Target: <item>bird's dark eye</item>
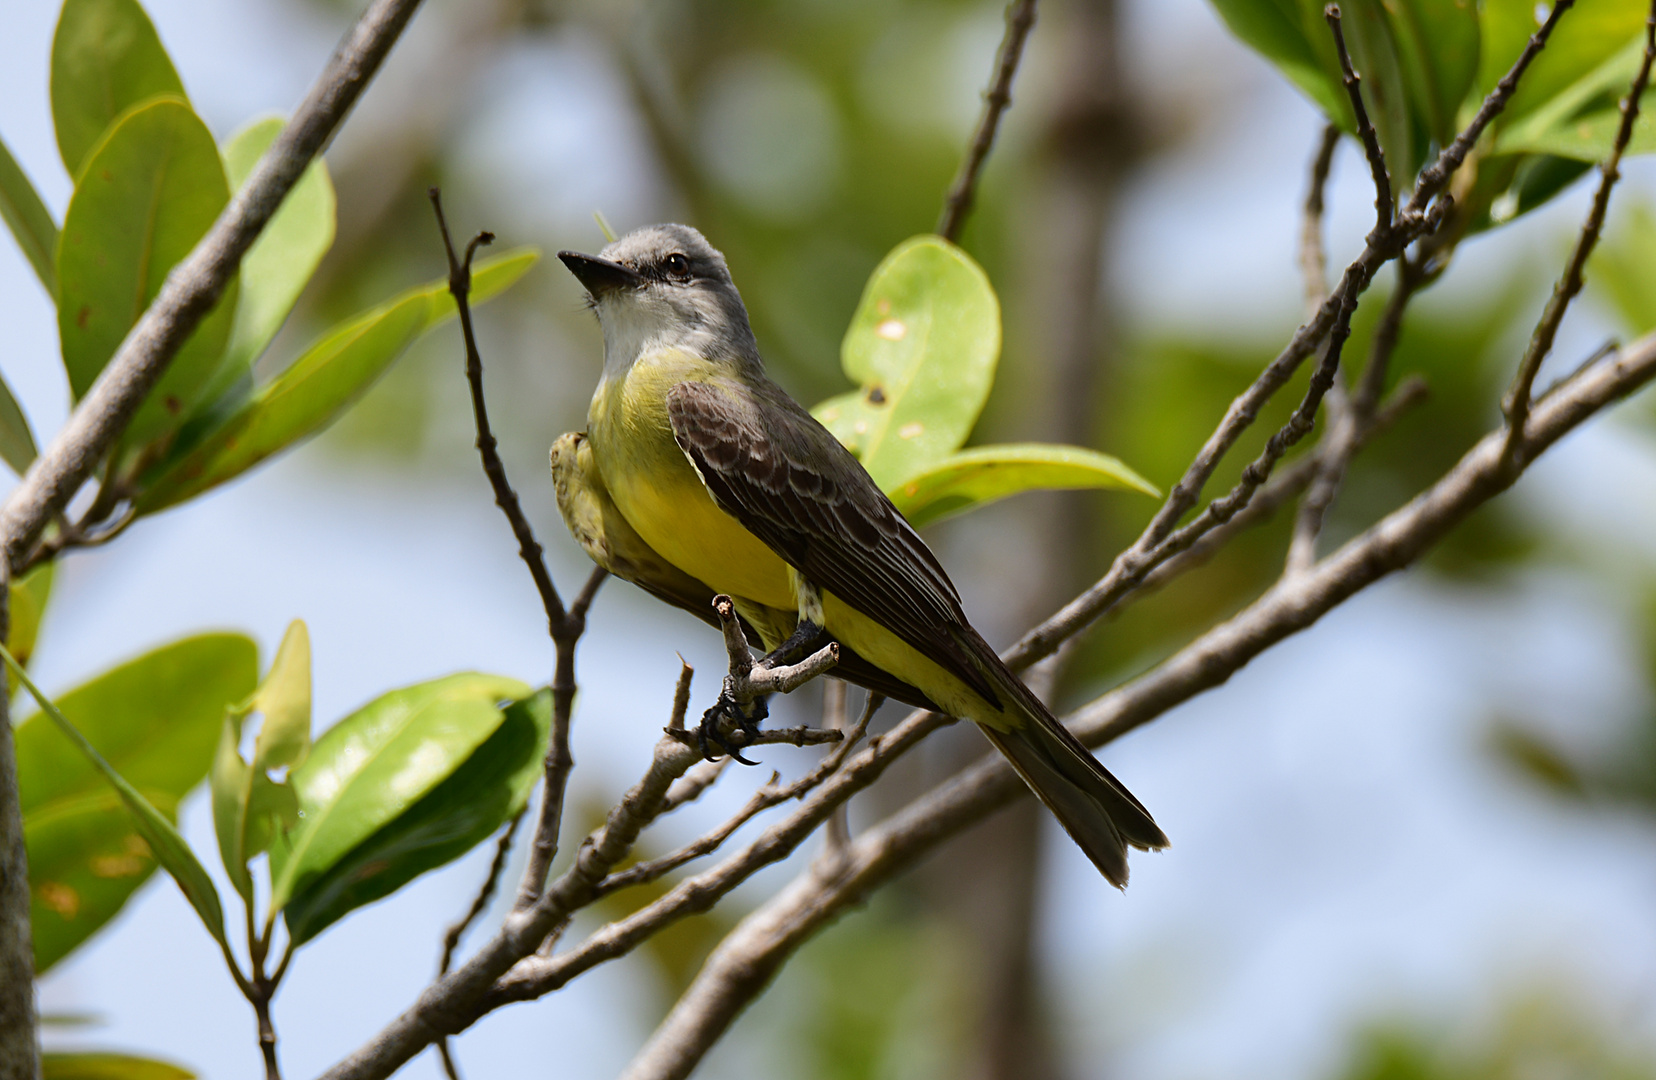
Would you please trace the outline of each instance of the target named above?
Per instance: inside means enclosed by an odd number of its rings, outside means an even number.
[[[688,260],[683,254],[674,253],[667,256],[663,261],[663,268],[670,274],[676,277],[688,277],[690,267]]]

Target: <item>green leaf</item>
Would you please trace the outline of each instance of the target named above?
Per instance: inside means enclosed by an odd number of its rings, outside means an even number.
[[[180,98],[162,98],[125,112],[93,151],[66,213],[58,254],[60,339],[72,392],[77,400],[84,395],[136,321],[161,289],[168,271],[195,246],[227,203],[229,194],[217,148],[208,129]],[[223,353],[236,303],[234,284],[178,352],[126,431],[125,445],[142,446],[179,425],[194,406]]]
[[[1401,71],[1408,87],[1412,108],[1425,130],[1440,146],[1451,142],[1459,128],[1458,113],[1476,79],[1480,53],[1479,11],[1473,0],[1384,0]]]
[[[241,266],[241,292],[228,345],[218,373],[201,397],[209,405],[242,376],[250,374],[253,366],[282,325],[335,237],[335,195],[326,166],[319,156],[308,168],[243,259]],[[225,164],[231,191],[241,189],[258,161],[286,125],[280,117],[272,117],[253,122],[234,135],[225,149]]]
[[[55,298],[57,292],[55,262],[58,234],[56,225],[36,190],[10,152],[4,141],[0,139],[0,214],[49,295]]]
[[[446,779],[289,900],[283,913],[294,942],[300,945],[352,910],[390,894],[419,875],[455,859],[483,841],[523,809],[540,776],[550,728],[550,694],[544,690],[529,698],[510,703],[498,728]]]
[[[26,668],[33,653],[54,577],[54,564],[49,562],[34,567],[20,579],[11,583],[9,599],[10,625],[6,646]]]
[[[1392,184],[1393,197],[1401,196],[1411,184],[1420,164],[1422,146],[1419,142],[1408,87],[1405,82],[1398,46],[1380,0],[1345,0],[1342,4],[1344,30],[1355,68],[1360,76],[1366,110],[1376,129]],[[1323,32],[1331,38],[1331,32],[1325,25]]]
[[[305,762],[288,773],[303,814],[296,828],[277,838],[271,848],[272,915],[330,871],[357,846],[403,814],[457,770],[503,723],[502,702],[527,697],[530,689],[516,680],[467,672],[412,686],[379,697],[343,720],[317,740]]]
[[[110,920],[150,872],[129,873],[152,845],[108,788],[97,766],[41,713],[21,721],[15,730],[21,806],[29,842],[37,969],[44,971]],[[257,677],[256,646],[242,635],[208,634],[177,641],[128,662],[61,696],[61,711],[119,773],[132,783],[167,816],[208,771],[224,708],[247,697]],[[44,594],[50,576],[35,572],[13,585],[13,597]]]
[[[452,316],[456,310],[445,279],[410,290],[331,329],[287,368],[192,445],[178,448],[142,479],[135,503],[138,513],[153,513],[186,500],[235,477],[291,445],[327,426],[364,392],[422,333]],[[511,285],[539,259],[539,251],[524,247],[478,263],[473,272],[473,303],[482,303]]]
[[[249,860],[267,849],[278,829],[292,828],[297,822],[299,804],[290,784],[270,778],[269,770],[297,765],[310,749],[311,697],[311,659],[308,632],[303,621],[295,620],[289,627],[263,683],[242,706],[226,713],[211,775],[215,830],[224,866],[244,900],[252,901],[252,882],[247,870]],[[243,721],[254,712],[263,715],[250,764],[239,753]]]
[[[987,400],[1000,350],[1001,332],[998,302],[986,274],[964,251],[940,237],[925,234],[902,242],[884,259],[871,276],[842,345],[842,367],[860,390],[823,401],[812,413],[853,451],[881,487],[891,486],[942,459],[965,441]]]
[[[183,86],[147,15],[137,0],[65,0],[53,41],[50,78],[50,94],[58,147],[69,174],[76,178],[92,149],[119,115],[136,104],[161,95],[185,96]]]
[[[1332,42],[1321,14],[1323,4],[1297,0],[1211,0],[1232,33],[1272,62],[1324,112],[1346,131],[1354,131],[1355,125],[1349,101],[1340,80]]]
[[[920,527],[1026,490],[1125,488],[1158,497],[1158,489],[1117,459],[1085,448],[1042,444],[1012,444],[981,447],[959,452],[891,489],[887,494],[912,525]]]
[[[37,449],[27,420],[8,385],[0,378],[0,457],[20,476],[24,473],[37,455]]]
[[[157,1060],[113,1053],[74,1053],[46,1052],[41,1055],[42,1080],[195,1080],[195,1074],[175,1064]]]
[[[1629,91],[1641,61],[1644,47],[1641,34],[1523,119],[1505,128],[1495,144],[1497,153],[1547,153],[1594,163],[1610,154],[1620,123],[1620,100]],[[1646,153],[1656,149],[1656,123],[1649,114],[1656,105],[1656,92],[1647,91],[1641,100],[1641,113],[1635,124],[1627,154]]]
[[[1641,36],[1649,5],[1643,0],[1580,0],[1562,17],[1544,49],[1531,64],[1496,126],[1503,130],[1515,127],[1535,112],[1548,106],[1625,49],[1632,40]],[[1512,51],[1498,63],[1497,78],[1509,68],[1523,48],[1523,39],[1507,38],[1505,47]],[[1504,21],[1522,24],[1524,14],[1496,4],[1494,15]],[[1625,93],[1633,78],[1631,68],[1615,93]],[[1534,20],[1535,5],[1530,4],[1528,35],[1537,25]],[[1486,10],[1484,22],[1488,23],[1492,13]]]
[[[33,697],[58,730],[115,790],[132,818],[138,832],[157,860],[172,876],[208,930],[223,948],[228,949],[222,906],[216,889],[200,862],[169,819],[133,785],[109,764],[86,738],[39,689],[8,651],[0,648],[0,656]]]
[[[55,801],[29,813],[23,822],[31,887],[31,918],[36,972],[44,973],[113,917],[157,868],[150,847],[136,828],[119,794],[107,789]],[[176,819],[177,800],[168,793],[150,789],[143,794],[166,818]]]

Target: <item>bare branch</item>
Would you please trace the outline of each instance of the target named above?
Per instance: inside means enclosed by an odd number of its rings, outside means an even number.
[[[600,888],[600,895],[656,880],[696,859],[714,852],[743,825],[766,809],[799,798],[813,790],[837,770],[862,738],[873,715],[884,698],[872,693],[859,721],[848,733],[835,728],[793,729],[795,733],[809,733],[811,742],[838,742],[838,746],[814,768],[798,779],[786,785],[779,784],[775,773],[735,815],[703,836],[671,854],[636,865],[606,878]],[[717,768],[731,760],[726,757],[718,763],[703,763]],[[679,741],[696,745],[688,735]],[[787,732],[771,732],[782,737]],[[844,688],[843,682],[830,681]]]
[[[1360,88],[1360,78],[1354,67],[1343,33],[1340,8],[1337,4],[1329,4],[1323,11],[1334,40],[1343,78],[1343,84],[1353,109],[1359,136],[1369,165],[1375,190],[1376,228],[1383,229],[1389,226],[1393,218],[1394,206],[1390,176],[1376,130],[1368,115]]]
[[[463,935],[484,911],[493,895],[510,852],[511,846],[524,815],[521,810],[509,823],[497,842],[496,850],[483,884],[466,913],[446,931],[438,971],[439,975],[446,974],[450,969],[454,953]]]
[[[1418,175],[1406,215],[1423,213],[1428,205],[1459,169],[1484,131],[1506,107],[1529,65],[1545,46],[1560,19],[1573,7],[1575,0],[1555,0],[1545,22],[1528,40],[1524,49],[1514,64],[1486,97],[1474,117],[1452,142]]]
[[[984,95],[984,105],[978,124],[956,177],[947,196],[936,233],[951,241],[956,241],[975,200],[979,177],[993,143],[1000,119],[1011,102],[1010,90],[1027,36],[1036,19],[1036,0],[1012,0],[1006,11],[1006,30],[998,52],[993,80]]]
[[[1322,234],[1325,205],[1325,189],[1330,174],[1333,156],[1338,146],[1341,131],[1331,123],[1324,126],[1312,164],[1306,198],[1302,214],[1300,263],[1306,299],[1307,317],[1313,316],[1327,298],[1327,260]]]
[[[829,921],[940,843],[1028,792],[1004,759],[990,754],[855,840],[829,876],[812,867],[741,923],[715,949],[692,984],[623,1075],[623,1080],[677,1080],[686,1076],[794,951]],[[1284,580],[1230,621],[1215,628],[1146,675],[1096,700],[1071,717],[1071,726],[1089,746],[1106,742],[1223,682],[1266,648],[1306,627],[1362,588],[1414,561],[1458,522],[1512,484],[1514,477],[1502,464],[1503,432],[1490,433],[1433,487],[1359,536],[1309,572]],[[1523,461],[1530,461],[1587,418],[1656,376],[1656,336],[1652,334],[1611,360],[1589,367],[1536,408]]]
[[[1530,409],[1533,383],[1543,361],[1551,351],[1558,330],[1571,302],[1583,286],[1583,270],[1599,238],[1612,191],[1620,177],[1619,164],[1629,143],[1656,55],[1656,1],[1652,5],[1646,24],[1645,51],[1628,95],[1621,102],[1619,127],[1611,151],[1600,166],[1601,177],[1592,205],[1565,269],[1540,318],[1503,403],[1509,426],[1507,457],[1517,454],[1523,443],[1523,431]]]

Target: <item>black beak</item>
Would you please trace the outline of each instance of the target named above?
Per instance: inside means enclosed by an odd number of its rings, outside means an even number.
[[[643,276],[624,265],[597,257],[570,251],[559,251],[558,257],[596,300],[607,294],[623,288],[636,288],[645,282]]]

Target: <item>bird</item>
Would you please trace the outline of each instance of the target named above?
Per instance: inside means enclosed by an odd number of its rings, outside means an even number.
[[[1150,814],[1004,663],[971,624],[945,568],[849,450],[766,374],[743,301],[721,253],[690,225],[662,224],[637,229],[592,255],[565,250],[558,256],[585,289],[604,336],[603,370],[589,407],[586,431],[562,435],[551,449],[554,495],[571,534],[598,565],[714,625],[713,597],[729,595],[746,633],[778,658],[836,641],[840,657],[833,674],[910,704],[974,721],[1109,882],[1122,889],[1128,881],[1127,849],[1160,850],[1170,842]],[[722,699],[703,719],[703,740],[724,714],[745,724],[752,717]]]

